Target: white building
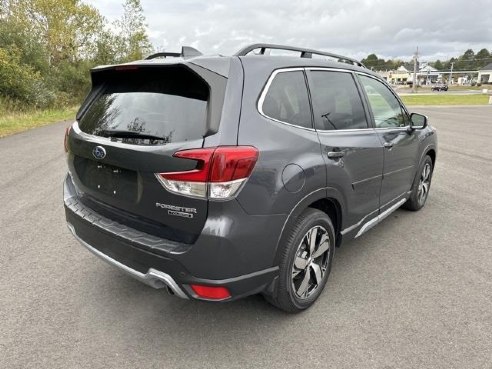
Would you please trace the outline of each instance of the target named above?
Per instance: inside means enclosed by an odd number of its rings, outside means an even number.
[[[478,77],[477,81],[480,83],[492,83],[492,63],[489,63],[489,64],[482,68],[478,71]]]

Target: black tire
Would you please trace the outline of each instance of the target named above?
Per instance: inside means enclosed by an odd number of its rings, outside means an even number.
[[[280,256],[279,275],[275,289],[274,296],[265,295],[266,299],[275,306],[289,313],[297,313],[310,307],[318,298],[326,284],[331,268],[335,247],[335,234],[333,225],[326,213],[316,209],[307,208],[286,231],[285,242],[281,245]],[[304,284],[308,285],[303,296],[299,296],[298,292],[304,291]],[[305,263],[305,269],[297,268],[301,263]],[[329,242],[328,249],[323,251],[326,246],[326,242]],[[312,246],[311,238],[316,246]]]
[[[420,166],[413,184],[411,195],[407,201],[403,206],[403,208],[413,211],[417,211],[421,209],[425,205],[430,189],[432,179],[433,169],[433,165],[432,160],[430,156],[426,155]],[[423,171],[425,170],[429,170],[428,175]],[[426,188],[425,192],[422,197],[422,191]],[[423,182],[424,180],[428,182],[424,186]]]

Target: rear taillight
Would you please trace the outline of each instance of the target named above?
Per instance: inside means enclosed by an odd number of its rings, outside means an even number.
[[[64,143],[64,149],[67,154],[69,150],[68,145],[68,139],[71,128],[71,126],[70,126],[65,129]]]
[[[214,199],[229,199],[235,196],[245,181],[251,173],[258,158],[258,150],[250,146],[224,146],[222,147],[186,150],[177,152],[172,156],[180,158],[194,160],[197,162],[195,169],[187,171],[178,172],[160,173],[155,175],[166,189],[172,192],[184,195],[198,197]]]

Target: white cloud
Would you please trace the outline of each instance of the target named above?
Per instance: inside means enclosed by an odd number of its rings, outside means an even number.
[[[157,47],[172,51],[179,50],[183,44],[195,47],[205,53],[231,54],[248,43],[269,42],[324,49],[361,59],[373,51],[380,57],[409,58],[418,46],[425,59],[439,58],[444,59],[461,54],[470,47],[476,51],[484,47],[492,50],[492,2],[488,0],[425,0],[402,1],[398,0],[340,0],[336,1],[320,0],[263,0],[237,1],[215,0],[202,1],[188,0],[179,1],[141,0],[149,27],[149,33],[152,43]],[[100,9],[102,14],[112,20],[121,14],[123,0],[106,0],[103,4],[96,0],[85,0]]]

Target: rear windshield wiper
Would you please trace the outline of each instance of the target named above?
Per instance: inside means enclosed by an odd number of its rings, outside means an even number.
[[[113,130],[101,130],[97,133],[103,137],[114,138],[123,138],[121,139],[130,138],[146,139],[153,140],[166,140],[166,138],[158,136],[143,133],[131,131]]]

